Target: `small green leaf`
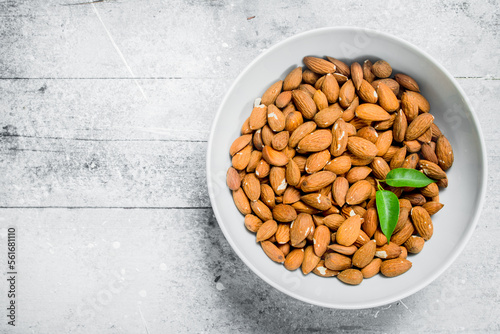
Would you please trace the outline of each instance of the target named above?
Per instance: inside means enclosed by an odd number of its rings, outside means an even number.
[[[430,179],[423,173],[414,169],[401,168],[397,168],[392,170],[387,174],[385,182],[389,185],[395,187],[414,187],[419,188],[424,187],[435,181]]]
[[[382,231],[387,238],[388,242],[394,230],[399,218],[399,201],[397,196],[393,192],[385,190],[378,190],[376,193],[376,205],[379,218],[379,221]]]

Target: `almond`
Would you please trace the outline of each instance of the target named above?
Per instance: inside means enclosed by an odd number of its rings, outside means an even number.
[[[329,161],[331,156],[329,150],[324,150],[319,152],[311,154],[306,160],[305,171],[310,174],[317,172],[323,169]]]
[[[290,239],[291,245],[295,247],[297,245],[304,241],[307,236],[313,228],[314,226],[311,214],[302,213],[298,213],[297,217],[290,227]]]
[[[307,68],[316,73],[321,75],[335,72],[336,68],[335,64],[323,59],[315,57],[305,57],[304,56],[303,61]]]
[[[408,126],[407,119],[405,113],[400,109],[396,114],[395,120],[393,126],[393,132],[394,140],[398,142],[402,142],[404,139],[406,134],[407,126]]]
[[[386,243],[382,246],[376,248],[375,256],[382,259],[390,259],[397,258],[401,253],[401,249],[398,244],[397,246],[395,243]]]
[[[349,256],[353,255],[357,250],[358,248],[354,245],[349,246],[345,246],[337,244],[332,244],[327,247],[327,248],[337,253]]]
[[[246,214],[248,215],[245,215],[244,224],[247,229],[252,232],[256,233],[262,225],[263,224],[261,219],[260,219],[254,215],[250,214]]]
[[[430,214],[428,215],[432,215],[436,213],[443,208],[444,205],[440,203],[435,201],[430,201],[432,202],[427,202],[421,206]]]
[[[333,103],[337,102],[339,96],[340,88],[338,83],[334,76],[331,74],[327,74],[322,84],[321,88],[327,99],[328,103]]]
[[[434,150],[435,149],[432,149],[431,145],[426,143],[423,143],[421,147],[421,152],[423,159],[428,160],[436,164],[440,163],[439,162],[436,154]]]
[[[301,196],[301,201],[308,205],[321,211],[324,211],[329,209],[332,205],[331,201],[328,197],[323,195],[319,193],[312,193],[305,195]]]
[[[281,132],[280,132],[274,136],[272,142],[271,140],[271,145],[275,150],[280,151],[285,149],[288,143],[289,139],[289,132],[287,131],[283,131]]]
[[[297,218],[297,214],[295,210],[292,206],[284,204],[278,204],[273,208],[272,212],[274,219],[275,219],[280,222],[290,222],[296,219]]]
[[[362,225],[363,230],[367,235],[370,239],[373,236],[376,230],[379,223],[378,220],[378,215],[376,209],[373,207],[369,208],[368,208],[364,218],[364,222]]]
[[[230,190],[236,190],[240,187],[241,183],[241,179],[239,175],[237,170],[233,167],[229,167],[229,168],[226,175],[226,182]]]
[[[291,91],[282,91],[277,97],[275,102],[275,106],[281,109],[285,108],[291,101],[292,97],[292,95]]]
[[[311,133],[315,130],[317,126],[315,122],[310,121],[302,124],[295,129],[290,137],[288,146],[293,148],[297,146],[300,141],[306,136]]]
[[[402,165],[401,168],[404,168],[415,169],[419,161],[419,159],[418,154],[414,153],[409,155],[408,155]],[[406,146],[408,152],[408,146]]]
[[[283,90],[286,91],[290,91],[298,88],[302,81],[303,74],[302,71],[302,67],[297,67],[288,73],[283,82]]]
[[[359,90],[361,83],[363,79],[363,69],[359,63],[355,62],[354,61],[351,65],[351,77],[353,82],[356,89],[357,90]]]
[[[425,204],[426,200],[424,196],[420,194],[416,193],[414,193],[404,194],[403,198],[408,199],[412,205],[413,206],[420,206],[424,204]]]
[[[390,242],[395,244],[397,245],[401,245],[407,241],[409,237],[413,234],[414,230],[413,224],[410,222],[408,220],[401,230],[391,236]]]
[[[351,267],[351,258],[348,257],[337,253],[327,253],[325,257],[325,265],[328,269],[337,271],[341,271],[347,269]]]
[[[299,86],[299,90],[300,90],[307,94],[312,99],[313,96],[316,91],[315,87],[311,85],[307,84],[302,84]],[[293,99],[293,95],[292,93],[292,97]]]
[[[375,258],[366,266],[362,269],[361,268],[361,272],[363,276],[363,278],[367,279],[372,277],[379,273],[381,264],[382,264],[382,260],[379,258]]]
[[[347,193],[349,189],[349,183],[346,178],[342,177],[337,177],[333,184],[332,190],[333,198],[335,201],[337,205],[342,206],[345,204]]]
[[[275,235],[277,244],[285,244],[289,242],[290,238],[290,228],[289,224],[278,224],[277,229]]]
[[[270,104],[267,108],[267,124],[268,122],[270,128],[275,132],[277,132],[282,131],[285,127],[285,117],[281,111],[274,104]]]
[[[347,156],[340,156],[330,161],[325,167],[325,171],[330,171],[338,175],[346,173],[351,167],[351,162],[349,157]]]
[[[266,221],[274,219],[273,218],[271,210],[262,202],[262,201],[258,200],[256,201],[250,202],[250,205],[253,212],[263,221]]]
[[[375,157],[371,164],[370,165],[372,169],[372,172],[375,178],[382,180],[385,180],[386,176],[390,171],[390,167],[384,159],[380,157]]]
[[[342,119],[338,119],[335,123],[332,130],[332,143],[330,148],[330,152],[333,156],[337,157],[344,153],[347,147],[348,140],[348,136],[346,128],[346,122]]]
[[[345,220],[346,219],[342,216],[338,214],[329,214],[331,215],[326,216],[323,221],[324,225],[331,229],[333,231],[337,231],[338,229],[342,224]]]
[[[330,240],[330,231],[327,226],[321,225],[315,229],[313,240],[313,248],[316,255],[320,257],[325,253],[329,244]]]
[[[303,118],[302,114],[298,111],[292,111],[286,116],[285,123],[285,130],[290,132],[294,132],[302,123],[303,125]]]
[[[361,137],[370,141],[375,144],[377,142],[378,136],[378,132],[371,126],[366,126],[361,128],[357,131],[356,136]]]
[[[357,250],[354,254],[352,258],[352,264],[357,267],[359,268],[363,268],[369,264],[373,259],[375,255],[376,247],[376,245],[375,240],[371,240]]]
[[[313,119],[316,124],[321,128],[325,128],[330,126],[333,124],[342,116],[343,110],[338,103],[335,103],[335,104],[328,107],[319,111],[314,117]]]
[[[421,143],[416,140],[412,140],[410,141],[404,141],[403,143],[406,147],[408,152],[411,153],[415,153],[420,151],[421,149]]]
[[[359,234],[361,226],[361,217],[358,215],[354,215],[345,220],[342,224],[337,231],[336,239],[337,243],[345,246],[349,246],[353,244],[356,240]],[[329,268],[333,270],[335,269]]]
[[[401,99],[401,107],[408,121],[411,122],[418,114],[418,106],[417,102],[413,96],[411,95],[409,91],[407,91],[402,94]]]
[[[415,229],[424,240],[428,240],[432,237],[433,233],[433,224],[430,216],[428,211],[421,207],[417,206],[412,208],[411,212],[411,216]]]
[[[329,148],[332,143],[332,134],[330,130],[326,130],[320,129],[322,130],[317,130],[305,136],[298,144],[296,149],[298,153],[314,152],[318,152]]]
[[[320,212],[320,211],[316,209],[311,207],[300,201],[299,201],[292,204],[292,207],[299,213],[316,214]]]
[[[276,150],[269,146],[265,146],[262,151],[263,158],[271,165],[278,166],[283,166],[287,164],[289,160],[289,158],[283,153]]]
[[[363,64],[363,75],[364,79],[370,83],[375,79],[375,76],[372,71],[372,67],[373,65],[371,61],[369,60],[365,60]]]
[[[246,134],[248,135],[243,135],[237,138],[232,144],[230,148],[230,155],[233,156],[244,148],[250,143],[252,139],[252,135],[250,134]]]
[[[316,81],[320,78],[320,75],[315,73],[312,71],[308,69],[305,69],[302,74],[302,80],[306,83],[312,85],[314,85]]]
[[[261,104],[265,105],[266,106],[274,103],[277,97],[280,93],[282,88],[283,82],[282,80],[279,80],[268,88],[261,98]]]
[[[380,121],[389,120],[391,116],[383,108],[376,104],[370,103],[361,104],[357,107],[355,112],[356,116],[362,119],[370,121]]]
[[[415,235],[411,235],[404,244],[405,248],[407,249],[408,253],[417,254],[423,249],[425,242],[425,240],[421,237]]]
[[[283,204],[292,204],[299,201],[301,196],[301,191],[293,187],[288,187],[285,191],[283,195]]]
[[[388,112],[393,112],[399,109],[400,104],[396,96],[392,90],[385,83],[381,82],[380,82],[377,87],[378,101],[381,107],[387,111]]]
[[[252,130],[256,130],[262,128],[267,122],[267,107],[263,105],[259,105],[261,106],[254,107],[250,116],[249,123],[250,129]]]
[[[321,277],[333,277],[339,274],[339,271],[329,270],[331,269],[326,268],[325,263],[324,265],[324,260],[320,260],[317,265],[315,269],[314,268],[313,273]]]
[[[429,129],[434,120],[434,116],[428,113],[424,113],[416,117],[409,125],[406,131],[405,139],[410,141],[416,139]]]
[[[377,156],[381,157],[385,155],[391,146],[393,139],[393,132],[392,130],[388,130],[379,135],[375,144],[378,150],[377,152]]]
[[[347,192],[346,199],[346,203],[350,205],[354,205],[359,204],[363,202],[368,199],[372,191],[372,185],[368,181],[364,180],[360,180],[355,183],[351,186]]]
[[[344,83],[340,89],[339,93],[339,97],[338,99],[339,103],[343,108],[347,108],[353,101],[355,97],[355,89],[352,80],[349,80],[345,83]]]
[[[362,272],[356,269],[348,269],[342,271],[337,275],[338,279],[344,283],[351,285],[358,285],[362,282],[363,278]]]
[[[358,181],[363,180],[372,172],[372,168],[365,166],[361,166],[359,167],[354,167],[350,169],[346,176],[346,180],[347,179],[349,183],[354,183]]]
[[[249,121],[250,117],[248,117],[243,124],[241,128],[241,134],[243,135],[247,134],[251,134],[252,132],[251,128],[250,130]]]
[[[372,69],[373,74],[379,78],[389,78],[392,73],[392,69],[389,63],[383,60],[379,60],[373,64]]]
[[[383,83],[390,88],[393,93],[397,96],[399,94],[400,86],[395,80],[389,78],[386,78],[382,79],[375,80],[370,84],[376,89],[377,89],[379,84],[382,83]]]
[[[259,163],[262,158],[262,152],[258,151],[259,150],[255,150],[251,152],[251,154],[249,162],[245,170],[246,170],[247,173],[251,173],[254,172]]]
[[[454,159],[453,151],[451,145],[448,140],[444,135],[442,135],[437,139],[436,144],[436,151],[435,151],[437,156],[439,165],[442,169],[442,170],[446,170],[450,168],[452,166]]]
[[[269,241],[261,241],[261,246],[265,253],[269,258],[275,262],[279,263],[283,263],[285,261],[285,257],[283,253],[276,245]]]
[[[257,242],[263,241],[268,239],[276,233],[278,226],[275,220],[269,220],[265,222],[261,225],[261,226],[257,232],[256,239]]]
[[[289,185],[295,186],[299,183],[301,174],[299,168],[296,163],[293,159],[290,159],[286,167],[286,171],[285,175],[286,177],[286,183],[287,181]]]
[[[293,271],[297,269],[302,265],[304,258],[304,250],[303,248],[299,248],[297,249],[293,249],[286,257],[285,262],[284,260],[284,265],[287,270]]]
[[[349,66],[345,63],[335,58],[327,56],[326,58],[336,66],[336,72],[341,74],[345,76],[349,76],[350,74]]]
[[[327,171],[322,171],[312,174],[305,179],[301,186],[302,191],[307,192],[312,192],[317,191],[325,187],[330,184],[332,184],[336,177],[334,173]]]
[[[272,140],[274,136],[274,133],[270,127],[266,124],[261,130],[262,144],[263,142],[264,146],[271,146]]]
[[[292,98],[294,103],[296,107],[302,114],[304,118],[309,119],[313,118],[317,111],[317,107],[312,97],[310,96],[302,90],[292,90]]]
[[[243,190],[243,189],[239,188],[238,189],[233,191],[232,194],[233,196],[233,200],[237,208],[242,214],[246,215],[251,213],[252,212],[250,203],[248,199]]]
[[[257,178],[254,173],[248,173],[244,178],[242,182],[242,187],[249,200],[254,201],[258,200],[260,197],[260,182]]]
[[[360,87],[358,90],[358,94],[361,99],[366,102],[371,103],[376,103],[378,100],[378,95],[374,88],[373,87],[368,81],[364,80],[362,80]]]
[[[304,258],[302,264],[302,271],[304,275],[308,274],[309,273],[314,269],[315,269],[321,258],[319,257],[314,253],[313,246],[307,246],[305,249],[304,254]]]
[[[270,169],[270,165],[263,159],[261,159],[256,168],[255,171],[256,176],[261,179],[266,177],[269,175]]]
[[[317,107],[317,110],[321,110],[324,109],[328,107],[328,101],[326,95],[320,90],[316,90],[315,94],[313,96],[313,100],[315,103]]]
[[[409,76],[404,74],[399,73],[394,76],[394,78],[399,84],[401,86],[408,90],[413,91],[420,92],[419,87],[415,80]]]
[[[347,149],[353,154],[357,157],[364,159],[371,159],[375,157],[378,151],[376,145],[367,140],[360,137],[353,137],[348,137]]]
[[[276,203],[276,199],[274,190],[267,184],[262,184],[260,185],[261,191],[260,198],[262,202],[272,209],[275,205]]]
[[[438,196],[439,194],[439,189],[436,183],[432,183],[420,189],[421,194],[426,197],[431,197]]]
[[[439,128],[434,122],[431,126],[432,138],[435,142],[442,134],[442,133]]]
[[[447,177],[446,174],[438,165],[431,162],[427,160],[420,160],[419,163],[420,168],[421,168],[424,173],[424,174],[430,178],[438,180],[440,179],[444,179]]]
[[[384,276],[389,277],[393,277],[398,276],[406,272],[412,267],[412,263],[409,261],[405,259],[400,258],[396,258],[396,259],[387,260],[382,262],[380,269],[381,272]]]
[[[344,111],[342,114],[341,118],[345,120],[344,121],[348,122],[355,118],[355,111],[356,109],[359,105],[359,99],[356,95],[355,97],[349,106]]]
[[[287,244],[278,244],[278,249],[282,251],[285,257],[290,253],[290,251],[291,247],[289,243],[285,243]]]
[[[269,176],[269,181],[271,186],[274,191],[278,196],[283,194],[287,187],[288,186],[286,182],[286,173],[285,168],[281,167],[272,167]]]

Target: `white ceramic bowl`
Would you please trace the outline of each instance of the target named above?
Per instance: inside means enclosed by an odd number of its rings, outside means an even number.
[[[238,77],[228,91],[214,119],[208,146],[207,161],[208,188],[213,209],[221,229],[235,252],[258,276],[277,289],[299,300],[326,307],[348,309],[369,308],[393,302],[415,293],[433,281],[448,268],[461,252],[474,231],[484,200],[487,176],[487,163],[485,147],[478,120],[464,92],[450,74],[431,57],[406,41],[386,34],[359,28],[344,27],[313,30],[292,37],[274,46],[256,58]],[[418,82],[422,93],[429,101],[436,123],[451,142],[454,149],[455,161],[453,167],[448,171],[449,187],[440,193],[440,201],[445,204],[444,208],[434,216],[434,235],[420,254],[409,256],[414,265],[406,274],[393,278],[385,278],[381,275],[365,280],[358,286],[345,285],[335,278],[322,278],[312,274],[305,276],[298,270],[290,273],[282,266],[271,261],[255,241],[255,236],[244,228],[244,217],[239,213],[225,184],[225,174],[231,163],[228,152],[231,144],[240,134],[241,125],[251,112],[254,100],[262,95],[266,88],[279,78],[283,79],[288,71],[297,65],[303,65],[302,58],[309,55],[322,57],[328,55],[348,62],[383,59],[390,63],[395,73],[400,72],[408,74]]]

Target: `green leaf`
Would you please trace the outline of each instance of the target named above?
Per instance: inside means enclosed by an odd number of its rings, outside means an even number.
[[[395,187],[414,187],[419,188],[424,187],[435,181],[430,179],[423,173],[414,169],[401,168],[397,168],[392,170],[387,174],[385,182],[389,185]]]
[[[397,196],[393,192],[385,190],[378,190],[376,193],[376,204],[379,220],[380,225],[382,231],[389,241],[397,223],[399,218],[399,201]]]

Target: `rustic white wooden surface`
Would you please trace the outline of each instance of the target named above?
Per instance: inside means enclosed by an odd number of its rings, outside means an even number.
[[[397,1],[261,1],[187,0],[151,1],[21,0],[0,1],[0,273],[0,310],[6,307],[6,226],[17,227],[19,246],[18,316],[16,328],[7,327],[5,315],[0,311],[0,332],[25,333],[91,333],[270,332],[356,332],[399,333],[404,332],[479,333],[500,331],[500,255],[497,246],[500,235],[498,224],[500,192],[500,115],[498,111],[500,84],[500,1],[416,1],[404,5]],[[243,68],[266,48],[297,33],[322,26],[356,25],[387,32],[407,40],[431,54],[456,77],[476,108],[488,146],[489,180],[487,199],[478,228],[462,255],[438,280],[413,296],[387,306],[357,311],[332,310],[304,304],[274,290],[245,267],[226,242],[211,211],[205,180],[205,154],[210,123],[227,88]]]

